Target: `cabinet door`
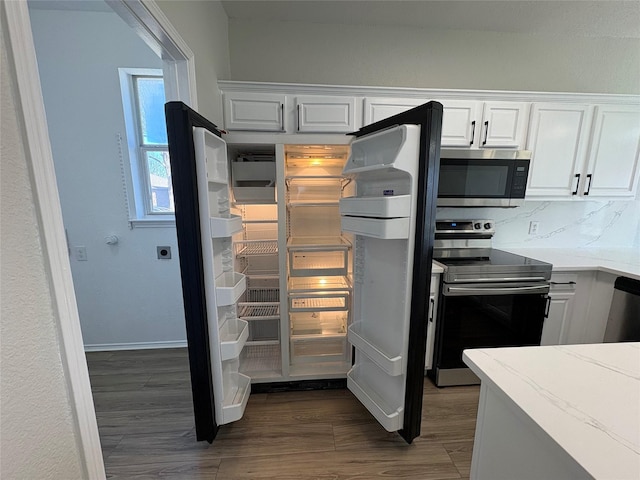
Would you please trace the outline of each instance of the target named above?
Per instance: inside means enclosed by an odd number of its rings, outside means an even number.
[[[594,125],[584,188],[582,190],[582,195],[616,197],[631,197],[635,195],[638,181],[639,169],[640,119],[640,108],[631,106],[596,106]]]
[[[581,170],[587,153],[589,129],[591,117],[591,109],[586,105],[546,104],[541,103],[533,105],[527,144],[527,149],[532,151],[532,156],[526,193],[527,197],[541,196],[566,198],[578,194]]]
[[[507,147],[514,148],[524,148],[529,107],[529,104],[517,102],[485,102],[484,107],[480,138],[477,139],[479,148]]]
[[[382,98],[370,97],[364,99],[364,104],[363,125],[365,126],[403,112],[427,102],[428,100],[419,99],[397,98]]]
[[[440,275],[432,275],[431,280],[431,289],[429,301],[427,308],[428,321],[427,326],[427,339],[425,361],[425,372],[433,368],[433,359],[435,338],[437,307],[437,302],[438,296]]]
[[[482,106],[481,102],[453,100],[442,101],[443,107],[443,118],[441,143],[442,147],[470,147],[477,144],[480,132],[479,118]]]
[[[224,93],[224,118],[225,128],[230,131],[261,131],[284,132],[286,128],[284,115],[285,105],[285,95],[239,92],[233,92],[229,93]]]
[[[566,291],[564,292],[550,292],[550,302],[548,316],[544,322],[541,340],[541,345],[557,345],[566,343],[566,333],[571,316],[573,307],[573,303],[575,296],[575,292]]]
[[[296,96],[297,132],[339,133],[347,133],[356,130],[355,121],[355,112],[356,104],[355,97],[307,96]]]

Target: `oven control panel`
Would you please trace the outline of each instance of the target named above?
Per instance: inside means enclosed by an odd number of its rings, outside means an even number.
[[[470,220],[467,219],[463,220],[436,220],[436,234],[459,234],[457,235],[472,234],[493,235],[495,232],[495,222],[492,220]]]

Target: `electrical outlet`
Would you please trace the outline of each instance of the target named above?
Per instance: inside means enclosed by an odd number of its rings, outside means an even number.
[[[531,221],[529,227],[529,235],[537,235],[539,230],[539,222],[537,221]]]
[[[169,246],[157,246],[157,258],[160,259],[171,259],[171,247]]]
[[[75,257],[77,261],[87,261],[87,251],[85,246],[76,246],[75,248],[74,246],[74,251]]]

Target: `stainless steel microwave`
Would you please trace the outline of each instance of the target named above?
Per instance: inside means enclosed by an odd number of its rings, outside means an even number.
[[[480,150],[456,149],[441,149],[437,206],[474,207],[514,207],[523,205],[528,176],[531,156],[531,151],[499,150],[494,149]]]

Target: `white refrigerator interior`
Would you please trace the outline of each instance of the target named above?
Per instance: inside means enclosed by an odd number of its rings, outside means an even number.
[[[348,330],[348,340],[355,348],[355,362],[347,375],[347,386],[387,431],[397,431],[403,428],[412,284],[420,126],[403,125],[356,139],[351,146],[351,154],[343,172],[355,185],[355,195],[340,200],[342,231],[354,233],[354,292],[353,321]]]

